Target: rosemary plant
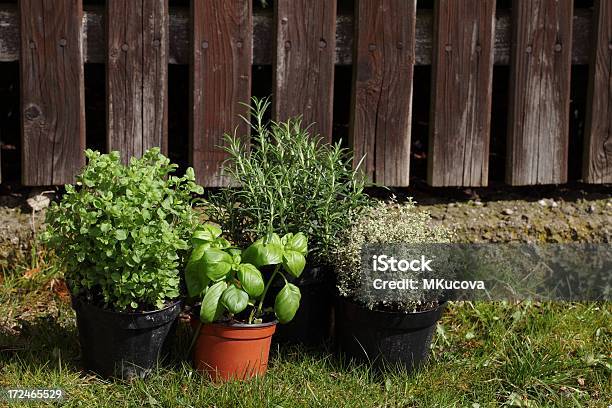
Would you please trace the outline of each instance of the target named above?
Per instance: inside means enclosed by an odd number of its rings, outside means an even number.
[[[254,99],[250,111],[250,118],[244,118],[253,129],[252,144],[251,148],[240,138],[235,135],[225,135],[226,147],[229,157],[224,166],[224,171],[239,188],[223,188],[208,199],[210,220],[217,222],[237,245],[245,245],[272,231],[282,234],[302,232],[308,236],[310,245],[309,259],[317,265],[329,263],[330,250],[339,233],[349,227],[351,221],[358,212],[370,203],[370,199],[364,192],[365,181],[358,166],[353,166],[352,154],[338,143],[330,144],[323,142],[320,137],[310,135],[308,127],[304,127],[300,117],[280,122],[263,120],[270,103],[268,99]]]

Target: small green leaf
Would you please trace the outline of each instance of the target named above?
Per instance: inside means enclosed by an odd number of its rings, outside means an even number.
[[[211,242],[221,235],[222,232],[220,228],[212,224],[204,224],[196,229],[193,234],[192,239],[195,244]]]
[[[236,314],[241,312],[247,307],[249,299],[249,295],[243,290],[238,288],[234,285],[230,285],[223,293],[221,297],[221,301],[225,308],[232,313]]]
[[[307,245],[308,241],[306,237],[303,233],[291,234],[293,233],[287,233],[282,239],[286,251],[287,250],[295,251],[304,256],[307,256],[308,249]]]
[[[239,265],[241,262],[241,253],[243,252],[238,249],[234,248],[228,250],[229,253],[232,257],[234,266],[235,265]]]
[[[283,246],[282,241],[278,234],[274,233],[275,232],[271,232],[266,234],[263,238],[263,243],[267,245],[271,244],[281,246]]]
[[[202,301],[200,312],[200,318],[203,323],[209,323],[213,322],[218,313],[219,300],[222,294],[227,287],[226,282],[222,281],[214,284],[208,288],[204,297]]]
[[[274,311],[280,323],[287,323],[293,319],[299,307],[301,296],[299,288],[291,283],[286,283],[285,285],[278,294],[275,300]]]
[[[256,298],[260,296],[263,292],[264,288],[264,282],[262,276],[260,272],[256,267],[251,264],[241,264],[238,268],[238,278],[243,288],[251,297]]]
[[[125,230],[121,229],[117,229],[115,232],[115,237],[118,241],[122,241],[127,239],[127,233]]]
[[[231,247],[231,246],[230,242],[226,239],[222,237],[218,237],[218,238],[211,242],[211,247],[221,249],[226,249]]]
[[[283,256],[283,265],[284,269],[296,278],[300,276],[304,268],[306,263],[306,259],[302,254],[296,251],[285,250]]]

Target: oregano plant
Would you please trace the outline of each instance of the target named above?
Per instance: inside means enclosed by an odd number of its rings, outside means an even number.
[[[57,254],[65,270],[65,277],[73,295],[104,308],[117,311],[136,311],[159,309],[179,295],[182,267],[190,247],[189,240],[197,224],[197,216],[192,207],[192,193],[202,194],[203,188],[195,183],[194,171],[189,167],[183,177],[172,176],[178,166],[161,154],[159,148],[151,148],[140,159],[132,158],[127,166],[121,163],[119,152],[104,154],[90,150],[86,151],[87,164],[81,174],[77,176],[75,185],[67,185],[60,203],[53,203],[46,215],[47,228],[42,238]]]
[[[281,237],[275,233],[268,233],[243,250],[233,246],[222,235],[221,229],[213,224],[206,224],[197,228],[192,238],[193,250],[186,268],[185,278],[189,296],[201,301],[200,312],[200,322],[207,323],[223,319],[233,319],[251,324],[261,322],[264,314],[264,301],[271,284],[279,275],[286,283],[275,298],[274,313],[280,323],[286,323],[292,320],[299,307],[301,295],[299,288],[286,280],[285,273],[298,278],[305,268],[308,249],[307,239],[303,233],[289,233]],[[266,283],[260,269],[270,265],[273,269]]]

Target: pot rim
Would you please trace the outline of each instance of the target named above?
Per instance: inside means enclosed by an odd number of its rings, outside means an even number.
[[[216,321],[208,324],[223,326],[230,328],[258,329],[261,328],[273,326],[278,324],[280,322],[276,319],[272,320],[274,321],[268,322],[251,324],[227,321]],[[204,325],[206,323],[201,323]]]
[[[422,315],[431,313],[447,305],[448,301],[447,299],[443,299],[438,301],[438,305],[434,308],[429,309],[415,312],[410,312],[406,313],[401,311],[393,311],[374,309],[369,309],[355,301],[349,298],[345,297],[339,296],[340,300],[347,303],[357,306],[372,312],[389,315]]]
[[[91,303],[85,301],[80,297],[76,297],[72,296],[72,300],[73,308],[75,303],[78,302],[89,307],[94,308],[103,313],[116,315],[127,316],[143,316],[163,312],[182,304],[184,300],[178,299],[162,309],[158,309],[150,311],[136,312],[122,312],[105,309]]]

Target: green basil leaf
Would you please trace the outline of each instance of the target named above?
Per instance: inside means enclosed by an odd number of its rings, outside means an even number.
[[[219,304],[219,300],[227,286],[226,282],[222,281],[214,284],[208,288],[206,292],[202,301],[200,312],[200,320],[204,323],[212,323],[219,314],[218,310]]]
[[[308,243],[307,237],[301,232],[296,234],[289,233],[284,236],[282,240],[284,241],[284,246],[286,250],[289,250],[299,252],[301,255],[306,256],[308,251],[307,243]]]
[[[221,302],[226,309],[232,313],[235,314],[242,312],[247,307],[249,299],[249,295],[243,290],[238,288],[234,285],[230,285],[223,293],[221,297]]]
[[[194,297],[200,295],[210,281],[205,272],[203,264],[201,260],[205,251],[208,249],[207,244],[203,244],[195,247],[191,254],[185,270],[185,281],[189,297]]]
[[[224,278],[231,269],[232,261],[232,257],[227,253],[222,250],[214,248],[209,248],[204,253],[201,259],[202,267],[204,272],[211,280],[216,281]]]
[[[220,228],[212,224],[205,224],[199,227],[193,232],[192,240],[194,244],[209,243],[214,240],[220,236],[222,232]]]
[[[230,242],[226,239],[222,237],[217,237],[212,243],[211,241],[211,246],[215,248],[224,249],[231,247],[231,246]]]
[[[254,265],[250,264],[241,264],[238,268],[238,278],[243,288],[251,297],[256,298],[260,296],[263,292],[264,288],[264,281],[260,272]]]
[[[241,256],[242,252],[240,249],[236,248],[230,248],[229,250],[228,248],[228,253],[233,257],[235,258],[237,256]]]
[[[240,265],[242,257],[241,259],[242,250],[241,252],[239,249],[233,248],[231,249],[228,250],[228,251],[232,257],[234,266]]]
[[[272,232],[273,233],[268,233],[264,236],[263,241],[263,243],[267,245],[271,244],[281,246],[283,246],[281,238],[277,234]]]
[[[306,264],[306,260],[304,256],[299,252],[291,250],[285,250],[283,257],[283,265],[284,269],[296,278],[300,276]]]
[[[273,242],[266,244],[260,239],[243,251],[242,256],[242,261],[246,263],[252,264],[258,267],[266,265],[274,265],[282,262],[283,249],[281,244]]]
[[[286,323],[291,321],[294,317],[299,307],[301,296],[299,288],[291,283],[286,283],[284,287],[280,291],[276,297],[274,308],[275,313],[280,323]]]

